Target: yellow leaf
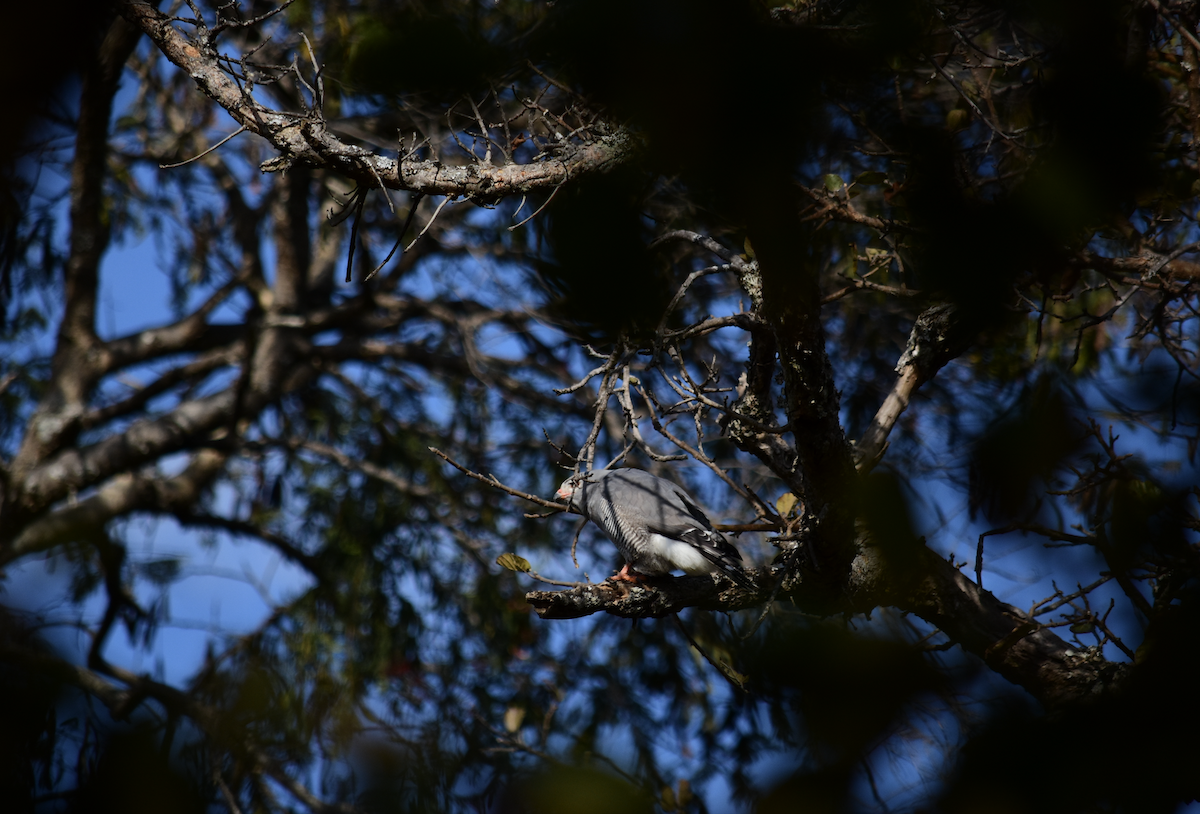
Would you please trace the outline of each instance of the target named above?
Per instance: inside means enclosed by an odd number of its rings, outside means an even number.
[[[679,788],[677,798],[681,807],[685,807],[693,800],[693,795],[690,789],[690,782],[686,779],[680,779],[678,783]]]
[[[789,515],[797,505],[798,501],[797,497],[793,493],[789,492],[781,496],[776,503],[776,509],[781,517],[785,517]]]
[[[524,558],[512,553],[506,553],[499,556],[496,560],[497,564],[511,571],[527,572],[531,571],[531,564]]]
[[[506,730],[510,733],[516,733],[520,728],[526,713],[523,707],[511,706],[506,711],[504,715],[504,725]]]

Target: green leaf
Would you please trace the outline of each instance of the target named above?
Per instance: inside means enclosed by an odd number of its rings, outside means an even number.
[[[510,571],[527,572],[531,571],[531,564],[524,558],[512,553],[506,553],[499,556],[496,560],[497,564]]]
[[[1089,621],[1081,621],[1070,626],[1070,631],[1074,634],[1086,634],[1094,631],[1094,625]]]
[[[854,183],[859,185],[870,186],[884,185],[887,181],[887,177],[886,173],[875,171],[866,171],[856,177]]]
[[[823,179],[826,189],[830,192],[836,192],[842,189],[845,185],[844,181],[837,174],[826,174]]]
[[[949,111],[946,116],[946,126],[948,130],[955,131],[962,129],[968,126],[970,122],[970,113],[966,110],[957,108]]]

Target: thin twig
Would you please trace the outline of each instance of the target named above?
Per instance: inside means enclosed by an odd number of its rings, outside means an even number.
[[[692,284],[701,277],[728,271],[735,271],[736,267],[730,263],[718,266],[712,266],[691,272],[677,291],[665,310],[655,333],[661,334],[665,328],[668,319]]]
[[[1115,599],[1110,598],[1110,603],[1108,611],[1107,610],[1102,618],[1092,613],[1091,620],[1098,626],[1108,639],[1126,655],[1132,662],[1136,661],[1136,653],[1131,649],[1106,626],[1106,621],[1115,606]]]
[[[414,218],[418,207],[423,197],[423,193],[416,193],[412,204],[403,226],[392,249],[380,264],[364,277],[363,282],[365,283],[374,277],[390,260],[401,243],[411,223]]]
[[[1005,132],[998,125],[994,124],[988,117],[969,96],[961,84],[932,57],[925,57],[936,70],[940,74],[951,84],[961,97],[984,123],[992,131],[1006,141],[1014,142],[1014,136]]]
[[[669,431],[665,426],[655,410],[651,397],[641,385],[636,385],[635,388],[649,409],[652,426],[657,432],[696,460],[704,464],[727,485],[744,500],[752,504],[751,498],[745,490],[736,484],[723,469],[699,449],[693,447]]]
[[[555,87],[575,97],[576,92],[566,85],[554,79],[543,72],[534,65],[532,61],[527,60],[527,65],[542,78]]]
[[[531,220],[543,211],[549,205],[556,195],[561,186],[561,184],[553,189],[550,195],[544,203],[530,215],[515,225],[507,227],[507,231],[513,231]]]
[[[476,120],[480,127],[482,136],[485,142],[486,147],[483,162],[490,166],[492,155],[491,156],[492,141],[488,133],[488,128],[483,119],[478,107],[471,96],[467,96],[468,100],[474,113]]]
[[[405,252],[409,251],[426,233],[433,224],[442,210],[450,200],[451,196],[447,195],[436,208],[430,219],[412,243],[405,248]]]
[[[213,778],[232,814],[242,814],[241,810],[235,797],[217,768],[219,764],[214,761]]]
[[[219,148],[231,140],[235,137],[248,129],[244,124],[238,129],[198,155],[180,162],[171,164],[160,164],[160,169],[166,169],[177,168],[196,161],[203,158]]]
[[[579,567],[576,552],[580,536],[588,521],[585,517],[576,527],[573,537],[570,551],[574,566],[577,570]]]
[[[307,47],[310,60],[314,68],[314,80],[316,84],[315,88],[310,88],[313,97],[314,109],[319,121],[324,121],[323,107],[324,101],[324,90],[322,72],[323,66],[319,65],[316,59],[314,50],[306,34],[301,30],[300,35]],[[386,194],[387,191],[376,172],[376,177]],[[373,173],[375,168],[371,167]]]
[[[280,5],[262,14],[247,20],[234,21],[228,20],[215,25],[209,33],[210,38],[229,28],[248,28],[256,26],[260,23],[286,10],[296,0],[285,0]],[[188,5],[199,14],[194,4],[189,1]]]
[[[984,547],[984,539],[989,536],[1005,534],[1016,530],[1015,526],[1006,526],[1006,527],[988,530],[978,536],[975,565],[975,573],[977,581],[977,585],[982,589],[982,578]]]
[[[360,186],[356,186],[349,194],[348,199],[340,211],[335,214],[330,209],[330,213],[327,219],[327,226],[331,228],[339,225],[345,221],[355,210],[358,204],[358,197],[364,193],[364,188]],[[344,193],[334,193],[335,195]]]
[[[743,694],[748,693],[743,677],[738,674],[728,665],[716,661],[697,643],[684,626],[677,613],[672,615],[676,625],[693,648],[702,655],[704,659],[726,679],[730,685]]]
[[[622,387],[616,389],[615,393],[626,417],[626,425],[627,431],[632,433],[635,442],[641,448],[656,462],[666,462],[682,460],[686,460],[687,455],[665,455],[655,452],[642,436],[630,394],[630,380],[631,376],[628,363],[624,368],[622,378]]]
[[[582,582],[562,581],[544,577],[534,571],[530,570],[527,574],[536,580],[546,584],[562,587],[575,588],[584,588],[594,583],[586,582]]]
[[[502,483],[493,475],[484,475],[475,472],[463,466],[435,447],[429,446],[429,451],[441,458],[452,466],[470,477],[514,496],[519,497],[549,509],[553,509],[563,512],[570,511],[564,504],[552,502],[538,496],[515,489]]]
[[[358,201],[353,218],[348,253],[346,269],[345,283],[350,283],[352,280],[352,264],[356,248],[358,231],[362,212],[365,205],[367,190],[363,189],[358,197]]]
[[[665,233],[654,239],[649,245],[649,249],[655,249],[667,242],[681,240],[700,246],[719,257],[739,270],[747,265],[747,261],[735,251],[724,246],[711,237],[687,230],[674,230]]]
[[[595,368],[588,373],[576,383],[566,388],[556,388],[552,391],[557,395],[563,395],[577,391],[583,387],[596,375],[604,372],[611,365],[611,360],[602,365]]]

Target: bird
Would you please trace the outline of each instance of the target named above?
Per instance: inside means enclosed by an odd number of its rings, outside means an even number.
[[[695,575],[717,572],[724,574],[742,588],[753,590],[756,586],[740,567],[741,555],[713,526],[693,499],[679,486],[642,470],[624,468],[614,470],[577,474],[565,480],[556,492],[558,498],[603,529],[618,548],[626,562],[622,569],[611,579],[637,583],[642,577],[665,575],[676,569]]]

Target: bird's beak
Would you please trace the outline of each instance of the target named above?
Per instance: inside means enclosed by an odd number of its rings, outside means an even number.
[[[556,498],[563,500],[569,500],[571,496],[572,492],[566,487],[560,487],[556,492]]]

